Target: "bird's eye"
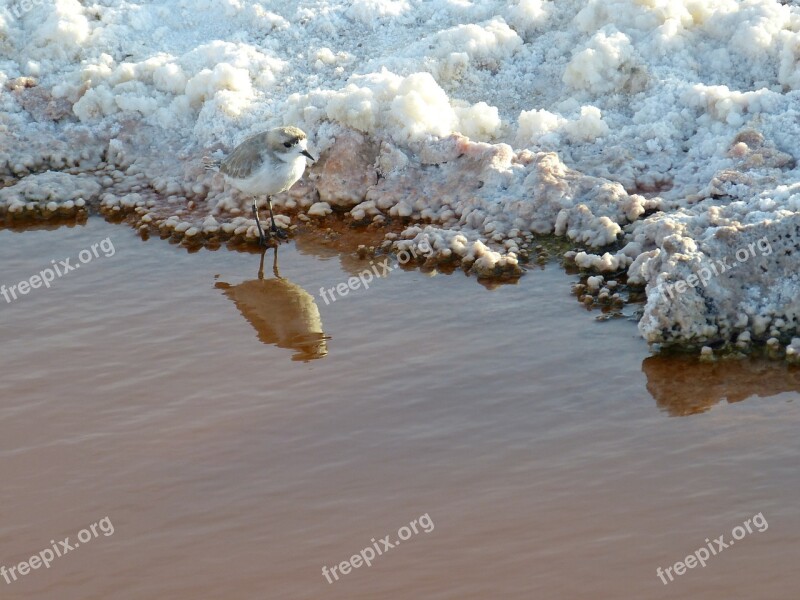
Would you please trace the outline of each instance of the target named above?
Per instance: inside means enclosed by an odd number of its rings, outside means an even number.
[[[292,146],[291,142],[286,142],[283,144],[285,148],[290,148]]]

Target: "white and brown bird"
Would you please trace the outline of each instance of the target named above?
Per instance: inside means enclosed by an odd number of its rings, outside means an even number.
[[[276,128],[250,136],[241,143],[218,165],[220,171],[231,185],[243,193],[253,196],[252,210],[258,228],[260,243],[265,246],[270,236],[268,231],[266,236],[259,220],[257,201],[259,196],[265,196],[271,219],[271,231],[280,237],[286,237],[285,233],[276,226],[271,203],[271,196],[287,190],[300,179],[306,167],[306,159],[315,160],[307,149],[307,135],[297,127],[289,126]]]

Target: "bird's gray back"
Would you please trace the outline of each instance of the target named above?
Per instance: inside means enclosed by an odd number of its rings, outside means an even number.
[[[245,179],[253,175],[261,166],[264,160],[263,153],[267,151],[267,132],[263,132],[249,137],[237,146],[230,155],[223,160],[220,166],[220,172],[230,177],[241,179]]]

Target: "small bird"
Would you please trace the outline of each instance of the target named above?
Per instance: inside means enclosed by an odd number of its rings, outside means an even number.
[[[266,195],[267,205],[270,211],[271,231],[283,239],[287,235],[276,226],[271,203],[271,196],[289,189],[300,179],[306,167],[306,158],[315,161],[314,157],[307,151],[307,135],[297,127],[289,126],[276,128],[250,136],[238,145],[218,166],[220,171],[228,182],[241,192],[254,196],[252,207],[254,217],[258,228],[260,244],[265,247],[270,233],[265,234],[260,222],[256,196]]]

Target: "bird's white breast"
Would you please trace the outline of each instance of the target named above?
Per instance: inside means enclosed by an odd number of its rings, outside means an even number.
[[[301,156],[289,162],[278,159],[270,161],[265,161],[255,173],[246,179],[237,179],[226,176],[232,185],[244,193],[251,195],[265,195],[270,196],[287,190],[302,176],[306,165],[305,158]]]

